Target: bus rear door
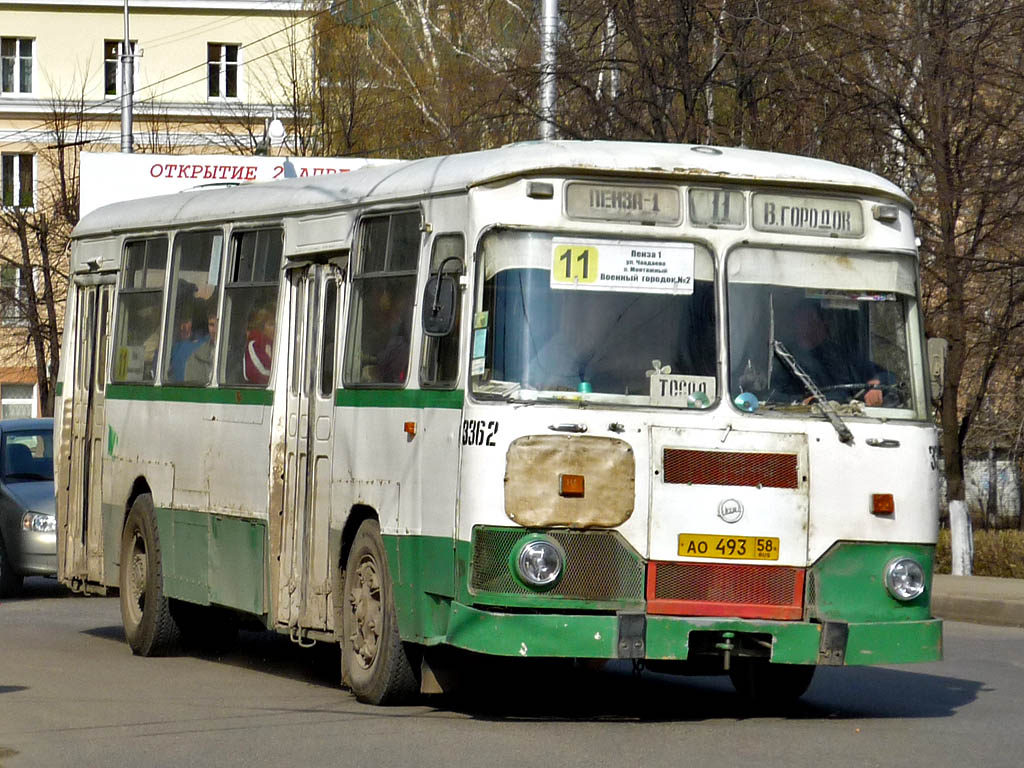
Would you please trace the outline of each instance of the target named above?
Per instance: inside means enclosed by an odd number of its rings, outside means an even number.
[[[286,444],[285,478],[280,585],[277,622],[288,626],[327,630],[331,574],[328,561],[328,536],[334,428],[335,364],[342,271],[332,264],[313,264],[288,273],[292,335],[287,379]]]
[[[66,488],[60,489],[63,503],[57,507],[61,520],[58,533],[60,557],[59,578],[78,583],[89,582],[99,584],[104,582],[101,493],[102,461],[104,447],[106,356],[114,284],[112,275],[110,284],[78,285],[75,317],[73,375],[70,382],[72,404],[71,435],[65,443],[70,454],[67,458],[69,469]]]

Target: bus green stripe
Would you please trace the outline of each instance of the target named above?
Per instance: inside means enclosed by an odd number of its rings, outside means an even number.
[[[272,405],[274,392],[268,390],[258,389],[189,387],[178,387],[111,384],[107,387],[106,398],[113,400],[130,400],[250,405]]]
[[[113,400],[129,400],[254,405],[272,405],[274,393],[269,390],[259,389],[188,387],[112,384],[107,387],[106,398]],[[335,404],[340,407],[423,408],[461,409],[464,401],[464,390],[431,390],[409,389],[394,390],[374,389],[338,389],[336,393]]]
[[[336,391],[335,405],[341,407],[419,408],[461,409],[464,401],[464,390],[382,389],[340,389]]]

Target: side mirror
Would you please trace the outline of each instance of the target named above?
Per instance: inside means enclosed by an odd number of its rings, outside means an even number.
[[[930,338],[926,341],[928,365],[933,403],[937,404],[941,398],[944,385],[946,358],[948,349],[948,342],[942,338]]]
[[[424,333],[430,337],[443,337],[449,335],[454,328],[457,308],[457,287],[455,278],[449,274],[437,274],[430,277],[425,287],[422,316],[422,325]]]

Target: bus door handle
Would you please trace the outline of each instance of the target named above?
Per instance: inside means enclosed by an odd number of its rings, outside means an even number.
[[[549,425],[549,429],[557,432],[580,433],[585,433],[588,429],[587,425],[576,423],[564,423],[560,424],[555,424]]]
[[[869,438],[864,442],[871,447],[892,448],[896,448],[900,447],[900,441],[893,439],[889,439]]]

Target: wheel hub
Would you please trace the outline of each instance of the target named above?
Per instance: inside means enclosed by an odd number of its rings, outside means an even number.
[[[136,535],[133,542],[132,551],[128,572],[128,604],[132,611],[134,620],[139,622],[145,607],[145,596],[147,577],[147,560],[144,542],[140,536]]]
[[[382,611],[380,587],[380,577],[376,561],[371,555],[366,555],[360,561],[353,575],[353,585],[348,598],[352,629],[349,639],[356,658],[363,668],[369,668],[376,658],[380,642]]]

